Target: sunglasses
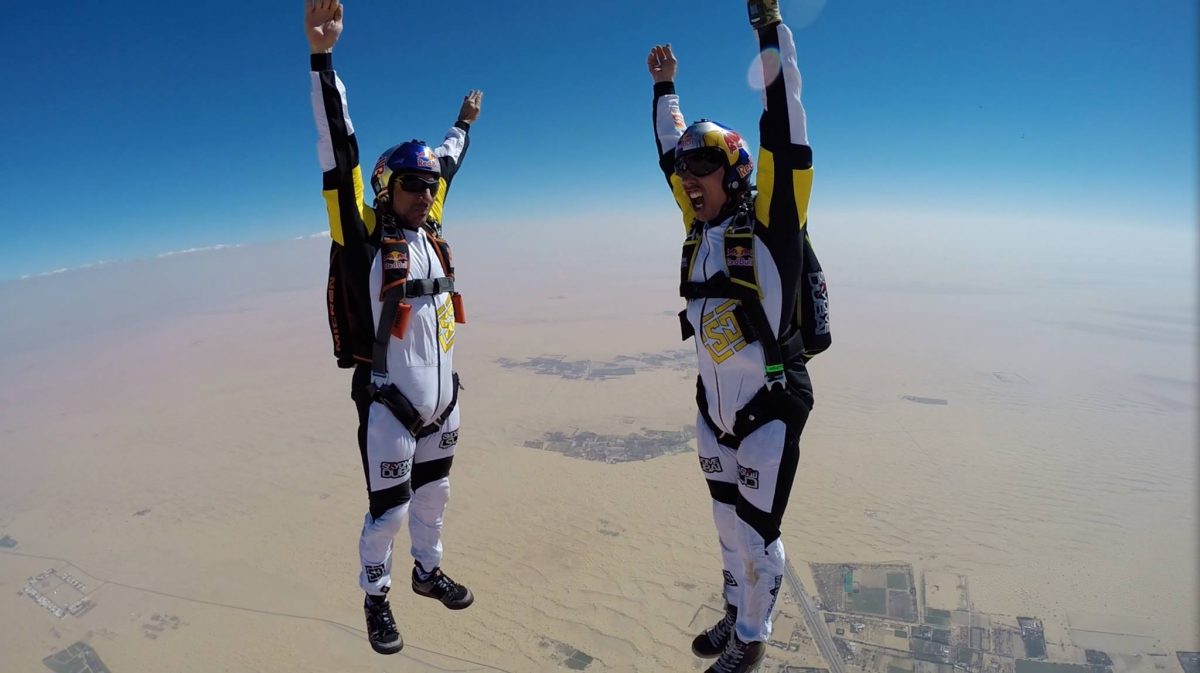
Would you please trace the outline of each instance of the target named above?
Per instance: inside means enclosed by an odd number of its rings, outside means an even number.
[[[696,177],[703,177],[709,175],[726,166],[727,162],[724,152],[716,148],[704,148],[684,155],[676,159],[674,166],[675,173],[680,174],[686,173]]]
[[[397,177],[397,182],[402,191],[413,193],[421,193],[428,190],[431,196],[436,196],[439,190],[439,181],[435,178],[429,178],[412,175],[402,175]]]

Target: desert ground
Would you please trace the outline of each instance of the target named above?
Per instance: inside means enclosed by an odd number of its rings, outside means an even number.
[[[445,531],[445,570],[475,591],[477,604],[457,614],[407,591],[406,533],[398,538],[393,603],[407,646],[394,658],[379,657],[366,644],[357,579],[357,538],[366,502],[346,372],[335,368],[322,310],[327,238],[315,237],[112,264],[0,283],[0,534],[15,544],[0,548],[0,669],[43,671],[42,659],[83,640],[114,673],[141,671],[557,671],[584,662],[587,671],[700,671],[705,665],[688,652],[698,608],[719,605],[720,570],[709,500],[693,453],[606,465],[524,446],[550,432],[676,430],[694,423],[694,368],[652,367],[608,380],[569,379],[497,363],[549,355],[607,363],[620,355],[667,354],[694,348],[677,335],[678,225],[670,220],[617,225],[610,220],[521,230],[519,223],[470,223],[449,231],[470,321],[458,331],[455,355],[464,384],[463,419]],[[1197,379],[1193,233],[1166,231],[1136,237],[1044,226],[979,247],[947,222],[921,220],[880,228],[887,215],[851,213],[812,233],[830,282],[835,346],[810,364],[818,401],[801,442],[801,464],[783,529],[788,556],[805,577],[808,562],[902,562],[922,571],[970,576],[972,601],[981,611],[1042,617],[1050,641],[1087,631],[1130,634],[1133,649],[1197,650]],[[29,580],[51,569],[63,596],[86,595],[92,608],[60,619],[23,592]]]

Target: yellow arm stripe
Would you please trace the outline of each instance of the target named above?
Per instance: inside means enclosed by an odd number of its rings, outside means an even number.
[[[758,196],[756,202],[756,217],[765,227],[769,227],[772,201],[776,184],[774,157],[770,151],[762,149],[759,156],[758,177]],[[807,220],[807,213],[812,189],[813,169],[791,170],[791,184],[792,194],[795,204],[798,227],[803,228]]]
[[[327,214],[329,222],[330,234],[333,241],[340,245],[345,244],[340,213],[338,194],[338,190],[326,190],[321,192],[326,204]]]
[[[448,184],[445,178],[439,177],[439,187],[436,198],[431,206],[429,217],[440,224],[442,224],[442,217],[444,206],[445,196],[448,188]]]
[[[326,204],[331,239],[340,245],[345,245],[345,241],[341,213],[339,190],[324,190],[322,194]],[[356,165],[352,171],[352,178],[356,207],[366,223],[366,210],[363,199],[363,186],[361,168]],[[373,230],[374,225],[372,212],[372,219],[367,224],[368,234]]]

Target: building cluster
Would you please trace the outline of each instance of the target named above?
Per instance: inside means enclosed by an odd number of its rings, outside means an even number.
[[[49,568],[28,580],[21,592],[57,618],[62,619],[68,615],[81,616],[93,608],[95,604],[85,595],[65,607],[42,592],[51,578],[56,578],[62,582],[55,590],[68,586],[82,594],[86,592],[86,586],[78,578],[66,573],[59,573],[53,568]]]
[[[1040,619],[1031,617],[1018,617],[1017,621],[1021,631],[1021,638],[1024,643],[1026,657],[1032,659],[1041,659],[1046,657],[1046,644],[1044,634],[1043,624]]]
[[[86,593],[86,587],[82,582],[70,574],[62,573],[57,576],[65,583],[73,587],[82,593]],[[49,573],[57,574],[54,569],[50,569]]]
[[[664,369],[686,369],[694,367],[695,354],[689,351],[670,351],[663,353],[646,353],[635,355],[619,355],[614,361],[606,362],[587,360],[569,360],[560,355],[546,355],[520,360],[501,358],[495,361],[502,367],[527,369],[539,374],[577,380],[602,380],[636,374],[639,370]]]
[[[55,603],[36,589],[32,584],[26,584],[22,592],[57,618],[62,619],[67,615],[67,611]]]
[[[660,456],[692,451],[689,441],[695,437],[694,427],[688,426],[678,431],[653,430],[643,429],[641,433],[631,433],[623,435],[609,435],[583,431],[567,434],[563,432],[549,432],[540,440],[529,440],[524,443],[525,447],[556,452],[572,457],[599,462],[614,463],[646,460]]]

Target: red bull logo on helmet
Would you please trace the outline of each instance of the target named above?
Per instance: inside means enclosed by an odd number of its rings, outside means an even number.
[[[727,131],[724,135],[723,139],[729,152],[737,155],[742,145],[742,138],[736,131]]]
[[[416,158],[418,167],[432,171],[438,171],[438,166],[437,159],[429,148],[425,148],[423,152]]]

